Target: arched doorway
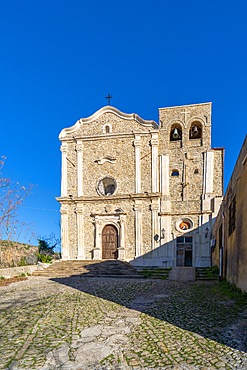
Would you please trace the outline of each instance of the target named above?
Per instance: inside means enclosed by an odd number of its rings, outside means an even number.
[[[117,259],[118,257],[118,232],[115,226],[111,225],[106,225],[103,230],[102,233],[102,259]]]

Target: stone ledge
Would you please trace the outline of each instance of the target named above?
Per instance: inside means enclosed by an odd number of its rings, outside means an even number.
[[[14,267],[10,268],[6,268],[0,269],[0,276],[2,276],[5,278],[10,278],[21,275],[22,274],[30,274],[30,275],[37,269],[37,265],[30,265],[28,266]]]

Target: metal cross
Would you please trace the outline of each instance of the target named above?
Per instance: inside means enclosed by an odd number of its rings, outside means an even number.
[[[113,98],[110,94],[110,93],[107,94],[109,95],[104,98],[108,99],[108,105],[110,105],[110,100]]]

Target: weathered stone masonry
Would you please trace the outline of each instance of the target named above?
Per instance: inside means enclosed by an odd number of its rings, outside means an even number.
[[[61,197],[57,198],[61,206],[62,259],[90,259],[99,260],[107,256],[128,261],[135,265],[150,266],[207,266],[211,264],[210,238],[213,220],[217,213],[221,201],[223,184],[223,150],[211,148],[211,103],[200,104],[159,109],[159,125],[153,121],[145,121],[135,114],[126,114],[110,106],[104,107],[88,118],[80,119],[74,126],[62,130],[60,134],[62,159]]]

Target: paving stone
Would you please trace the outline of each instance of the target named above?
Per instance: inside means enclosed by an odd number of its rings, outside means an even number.
[[[19,370],[25,369],[32,370],[38,369],[47,370],[59,369],[63,370],[85,370],[176,369],[202,370],[207,369],[247,369],[246,325],[247,311],[243,305],[228,303],[229,298],[220,291],[218,282],[179,283],[171,281],[148,280],[142,279],[78,278],[74,277],[50,280],[48,278],[30,277],[28,280],[0,288],[0,369]]]

